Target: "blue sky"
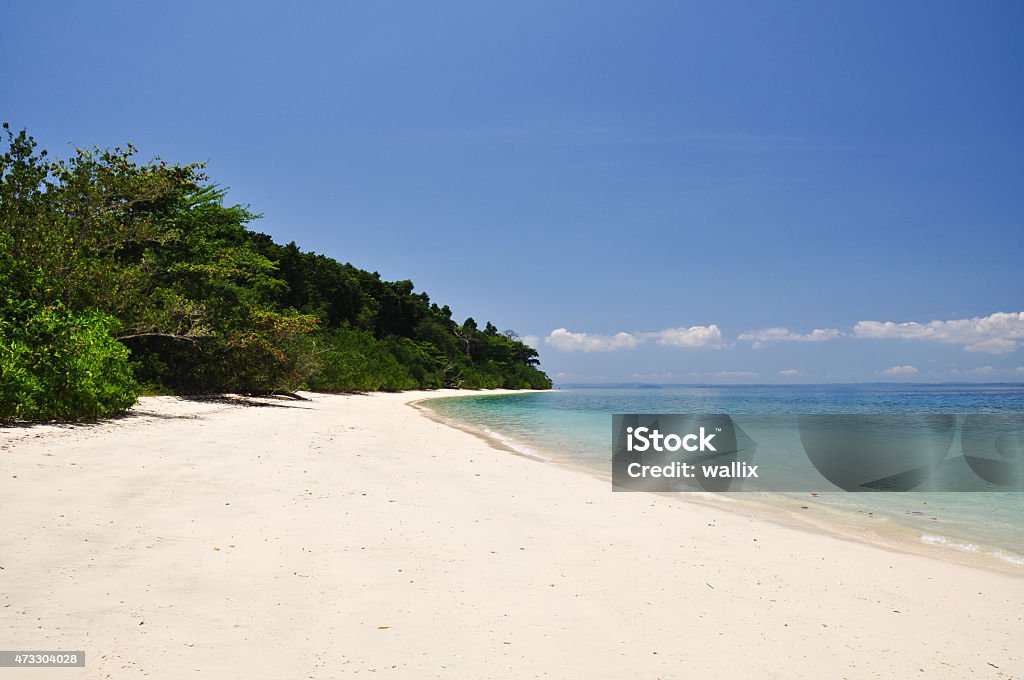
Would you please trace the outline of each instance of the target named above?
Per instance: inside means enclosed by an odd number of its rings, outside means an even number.
[[[753,382],[1024,380],[1024,44],[1019,38],[1024,6],[1017,2],[764,2],[564,3],[560,2],[46,3],[5,2],[0,51],[5,68],[0,117],[28,130],[55,154],[77,145],[135,143],[146,154],[179,161],[208,160],[211,176],[264,216],[254,228],[392,278],[409,278],[457,314],[515,329],[536,343],[546,368],[558,381]]]

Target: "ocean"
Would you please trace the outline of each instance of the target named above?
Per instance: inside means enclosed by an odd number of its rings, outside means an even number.
[[[1024,492],[967,492],[849,493],[823,482],[808,463],[790,422],[795,414],[955,414],[961,421],[969,414],[1024,414],[1024,384],[916,385],[860,384],[854,385],[770,386],[570,386],[549,391],[434,399],[423,403],[440,416],[473,427],[521,453],[583,468],[610,480],[612,414],[630,413],[693,414],[723,413],[732,415],[757,442],[758,454],[789,463],[783,466],[799,492],[742,491],[716,494],[716,500],[767,505],[790,514],[808,514],[815,525],[866,538],[917,542],[1024,567]],[[960,452],[959,431],[948,455],[951,459]]]

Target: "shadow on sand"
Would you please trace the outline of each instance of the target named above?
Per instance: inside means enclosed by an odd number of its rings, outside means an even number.
[[[128,412],[103,419],[83,419],[62,421],[58,420],[35,422],[25,422],[21,421],[9,422],[0,421],[0,429],[28,429],[41,426],[70,430],[91,428],[106,423],[128,421],[135,419],[146,418],[166,420],[185,420],[202,418],[203,413],[183,414],[170,414],[141,408],[137,405]],[[258,395],[218,394],[187,395],[172,397],[177,400],[200,403],[212,403],[233,406],[259,408],[292,408],[309,409],[300,402],[309,402],[309,399],[293,393],[275,393]]]

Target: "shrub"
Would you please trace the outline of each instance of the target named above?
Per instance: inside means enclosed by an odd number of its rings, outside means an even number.
[[[318,356],[319,370],[309,379],[309,387],[315,391],[336,392],[359,391],[394,391],[417,388],[418,384],[407,368],[401,364],[382,342],[377,340],[369,332],[344,328],[324,334],[320,338],[322,346]]]
[[[20,320],[0,309],[0,420],[57,420],[106,417],[125,411],[136,402],[139,389],[129,368],[129,351],[109,334],[117,320],[96,310],[76,315],[60,307],[36,309],[22,303]]]

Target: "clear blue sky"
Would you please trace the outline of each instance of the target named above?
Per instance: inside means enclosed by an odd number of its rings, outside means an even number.
[[[0,117],[28,130],[58,155],[75,145],[136,143],[145,154],[181,161],[204,160],[232,199],[266,215],[254,228],[392,278],[408,278],[457,313],[533,336],[548,371],[564,382],[611,380],[750,382],[878,380],[1024,380],[1024,40],[1024,4],[1017,2],[844,2],[562,3],[558,2],[50,3],[7,1],[0,24],[0,59],[6,66],[0,98]]]

